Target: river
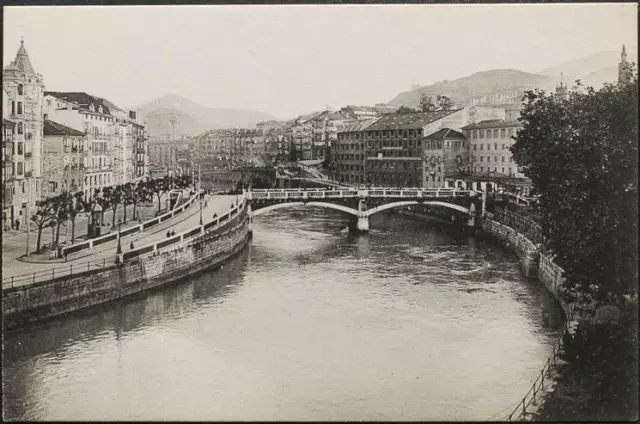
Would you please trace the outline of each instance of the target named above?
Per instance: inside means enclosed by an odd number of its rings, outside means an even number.
[[[504,417],[524,396],[550,353],[563,321],[560,309],[540,283],[520,277],[516,256],[492,243],[464,235],[451,226],[410,220],[394,214],[373,216],[369,235],[351,236],[345,229],[349,219],[338,212],[314,209],[279,210],[254,219],[254,238],[248,248],[219,269],[204,273],[189,281],[118,303],[86,310],[30,328],[4,335],[3,404],[5,419],[38,420],[481,420]]]

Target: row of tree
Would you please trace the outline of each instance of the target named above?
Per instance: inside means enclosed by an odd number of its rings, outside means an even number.
[[[443,95],[438,95],[435,104],[431,97],[423,93],[421,96],[419,111],[424,112],[430,112],[440,110],[451,110],[454,106],[454,104],[450,98],[450,97]],[[413,113],[417,112],[417,110],[403,105],[396,112],[396,114],[402,114]]]
[[[35,224],[38,231],[36,251],[41,252],[41,238],[43,229],[50,226],[55,232],[53,246],[59,245],[60,228],[63,223],[71,222],[71,243],[75,242],[75,224],[77,216],[82,213],[92,213],[97,205],[101,205],[102,213],[100,219],[102,225],[104,225],[104,211],[113,210],[111,226],[114,227],[118,207],[123,206],[123,223],[127,223],[127,206],[133,206],[132,220],[137,218],[137,205],[151,201],[156,197],[158,206],[158,215],[161,210],[161,198],[172,189],[187,188],[192,184],[191,176],[185,175],[173,178],[167,176],[155,179],[148,178],[135,183],[129,183],[96,189],[92,198],[86,198],[82,191],[75,192],[65,191],[58,195],[37,202],[37,210],[31,217],[31,221]]]

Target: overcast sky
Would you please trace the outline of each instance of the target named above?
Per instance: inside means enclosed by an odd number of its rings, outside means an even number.
[[[261,110],[283,119],[329,106],[338,107],[348,104],[372,104],[391,100],[398,92],[408,90],[411,84],[426,85],[442,79],[453,79],[486,69],[509,68],[532,72],[596,52],[618,50],[624,42],[634,50],[637,36],[637,13],[635,4],[594,4],[534,5],[263,6],[5,7],[4,24],[4,66],[13,60],[22,36],[36,72],[42,73],[48,90],[83,91],[106,98],[121,107],[135,107],[168,93],[175,93],[207,106]]]

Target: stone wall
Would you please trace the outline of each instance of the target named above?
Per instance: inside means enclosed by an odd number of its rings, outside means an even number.
[[[539,246],[536,245],[527,238],[510,227],[488,218],[484,218],[481,223],[481,227],[484,232],[498,239],[508,246],[514,248],[520,263],[520,269],[523,275],[527,277],[536,277],[539,273],[539,263],[540,251]]]
[[[108,264],[103,268],[22,287],[17,287],[3,291],[3,326],[7,329],[23,326],[69,312],[100,304],[162,286],[200,272],[208,268],[215,267],[244,248],[249,239],[249,217],[245,214],[241,214],[232,220],[227,231],[221,234],[213,231],[162,250],[119,264]]]

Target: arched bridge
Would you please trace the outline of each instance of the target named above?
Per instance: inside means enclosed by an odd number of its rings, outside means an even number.
[[[311,206],[322,207],[341,211],[356,217],[358,230],[367,231],[369,227],[369,217],[374,214],[389,209],[414,205],[438,206],[454,210],[469,215],[469,226],[475,225],[477,193],[471,190],[460,190],[452,188],[430,189],[406,188],[401,189],[383,188],[372,188],[366,189],[349,188],[336,190],[318,189],[290,189],[268,190],[249,190],[245,194],[250,203],[252,217],[277,209],[295,206]]]

